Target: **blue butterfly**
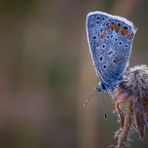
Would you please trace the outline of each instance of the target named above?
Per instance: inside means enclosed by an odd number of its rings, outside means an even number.
[[[125,72],[128,65],[129,59],[131,54],[133,41],[136,33],[137,29],[133,24],[132,22],[122,17],[118,16],[114,16],[107,13],[98,11],[88,13],[86,19],[86,25],[87,37],[91,55],[93,63],[95,67],[96,72],[100,79],[100,83],[97,85],[96,89],[100,91],[107,92],[111,95],[112,93],[119,84],[123,78]]]

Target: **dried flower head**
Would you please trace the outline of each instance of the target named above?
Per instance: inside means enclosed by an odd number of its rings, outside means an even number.
[[[132,68],[129,69],[129,70],[125,75],[122,82],[119,85],[115,90],[114,93],[115,100],[113,101],[115,110],[116,111],[119,113],[120,117],[120,122],[121,126],[120,131],[118,136],[118,140],[116,148],[121,148],[125,147],[126,142],[131,129],[132,129],[133,124],[135,126],[138,131],[140,139],[142,139],[144,137],[145,131],[145,127],[147,126],[148,118],[148,67],[145,65],[139,65],[141,66],[136,66]]]

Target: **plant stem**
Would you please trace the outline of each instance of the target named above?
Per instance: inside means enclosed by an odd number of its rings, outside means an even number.
[[[123,127],[121,132],[118,138],[117,145],[115,148],[124,148],[125,147],[125,143],[128,137],[128,134],[131,126],[132,112],[133,112],[132,109],[132,103],[130,103],[128,110],[128,111],[125,116],[125,119]]]

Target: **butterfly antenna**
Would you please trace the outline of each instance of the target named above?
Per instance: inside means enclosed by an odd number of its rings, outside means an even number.
[[[95,92],[97,90],[95,86],[90,93],[88,97],[83,104],[83,107],[86,107],[89,103],[92,98],[92,96]]]

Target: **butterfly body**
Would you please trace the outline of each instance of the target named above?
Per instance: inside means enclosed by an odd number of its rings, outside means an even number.
[[[122,17],[116,16],[111,15],[104,12],[96,11],[95,12],[91,12],[87,15],[86,20],[86,26],[88,42],[90,50],[90,52],[96,72],[99,77],[101,81],[102,82],[98,85],[97,89],[101,91],[113,92],[116,87],[120,82],[123,78],[126,68],[127,68],[132,49],[132,46],[135,34],[137,30],[134,26],[133,23]]]

